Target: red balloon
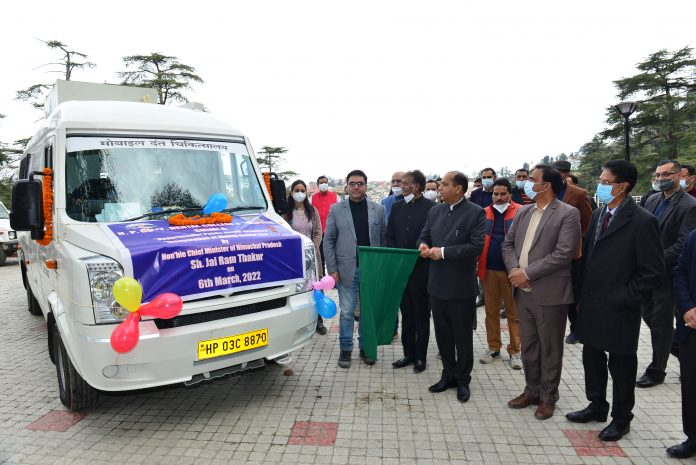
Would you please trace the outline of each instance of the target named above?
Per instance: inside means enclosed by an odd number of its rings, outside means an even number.
[[[110,340],[112,348],[119,353],[126,353],[131,351],[137,344],[139,340],[139,325],[140,315],[136,312],[134,313],[129,313],[125,321],[124,321],[117,326],[112,333]]]
[[[143,316],[149,316],[164,319],[170,319],[178,315],[181,311],[183,306],[183,302],[180,296],[172,293],[164,293],[157,296],[150,302],[148,304],[142,305],[138,311]]]

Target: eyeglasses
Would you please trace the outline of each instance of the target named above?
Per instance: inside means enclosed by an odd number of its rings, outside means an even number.
[[[349,182],[348,184],[349,186],[354,188],[357,187],[362,187],[366,185],[366,183],[364,182]]]
[[[655,173],[654,177],[655,179],[666,178],[672,176],[676,174],[676,172],[665,172],[661,173]]]

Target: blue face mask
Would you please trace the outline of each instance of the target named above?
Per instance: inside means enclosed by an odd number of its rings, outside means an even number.
[[[612,185],[598,184],[596,192],[598,198],[602,203],[607,204],[611,203],[615,198],[615,196],[611,194],[613,187]]]
[[[527,182],[526,180],[516,180],[515,182],[518,189],[523,189]]]
[[[534,187],[535,183],[529,181],[525,183],[524,187],[524,191],[528,198],[533,199],[536,197],[537,193],[533,189],[533,185]]]
[[[686,189],[687,185],[686,184],[686,180],[684,179],[680,179],[680,186],[682,189]]]
[[[494,180],[492,179],[482,179],[482,184],[485,190],[489,188],[494,184]]]

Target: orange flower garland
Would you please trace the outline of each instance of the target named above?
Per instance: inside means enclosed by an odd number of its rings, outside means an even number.
[[[178,214],[173,216],[168,219],[169,224],[175,226],[199,225],[206,224],[213,224],[232,223],[232,216],[228,214],[216,212],[212,212],[210,216],[202,217],[199,215],[188,217],[182,214]]]
[[[271,191],[270,173],[266,172],[264,172],[263,175],[264,180],[265,184],[266,184],[267,190],[271,199],[272,200],[273,200],[272,189]]]
[[[44,227],[44,238],[36,241],[39,245],[48,246],[53,238],[53,220],[52,215],[53,207],[52,168],[44,168],[43,175],[43,181],[42,185],[43,191],[43,205]]]

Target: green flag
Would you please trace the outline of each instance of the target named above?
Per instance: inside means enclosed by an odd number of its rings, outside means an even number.
[[[419,250],[358,246],[358,252],[360,275],[360,322],[362,326],[362,337],[363,347],[366,357],[375,360],[377,359],[377,345],[390,345],[393,338],[394,327],[403,293],[419,254]]]

